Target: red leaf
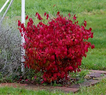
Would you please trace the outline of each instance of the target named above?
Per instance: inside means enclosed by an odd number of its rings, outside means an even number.
[[[88,22],[84,21],[84,25],[86,28],[87,23]]]
[[[18,22],[18,26],[21,26],[21,23],[19,19]]]
[[[60,15],[60,12],[58,10],[57,15]]]
[[[91,45],[91,49],[94,49],[95,47],[95,45]]]
[[[25,19],[27,20],[28,18],[28,14]]]
[[[73,18],[75,21],[77,17],[76,16],[75,14]]]
[[[71,15],[71,14],[69,13],[68,15],[70,19]]]

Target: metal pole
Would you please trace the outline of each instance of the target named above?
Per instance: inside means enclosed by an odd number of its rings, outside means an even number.
[[[24,76],[25,69],[24,65],[25,59],[24,60],[25,50],[22,46],[24,42],[25,44],[24,33],[22,32],[23,33],[23,37],[21,39],[21,71],[23,74]],[[21,0],[21,22],[24,23],[25,26],[25,0]]]
[[[3,15],[3,16],[0,21],[1,24],[3,20],[10,7],[13,2],[13,0],[11,0],[10,4],[8,5],[7,9]]]
[[[0,14],[2,11],[5,7],[9,1],[10,0],[7,0],[4,4],[0,10]]]

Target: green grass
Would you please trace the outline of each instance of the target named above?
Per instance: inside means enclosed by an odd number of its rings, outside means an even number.
[[[94,86],[88,87],[87,88],[85,87],[81,88],[80,92],[75,95],[106,95],[106,79],[102,79],[104,80],[100,80],[102,81],[98,84]]]
[[[95,44],[95,49],[91,50],[90,48],[86,58],[83,58],[82,63],[82,68],[85,69],[101,69],[106,70],[106,57],[105,59],[106,53],[106,35],[105,37],[106,31],[106,23],[105,25],[106,19],[106,0],[72,0],[30,0],[26,0],[26,15],[28,15],[33,18],[34,18],[36,12],[39,12],[42,16],[44,12],[50,13],[48,14],[55,16],[56,12],[59,11],[65,16],[70,12],[72,15],[75,14],[76,14],[78,18],[77,19],[79,22],[80,25],[84,20],[86,20],[88,24],[87,27],[88,28],[92,27],[92,32],[94,32],[94,38],[88,40],[93,44]],[[14,1],[6,16],[8,16],[10,17],[9,21],[12,20],[17,16],[21,16],[21,0],[14,0]],[[5,0],[0,0],[0,6],[2,6]],[[3,12],[0,15],[2,15],[6,8],[5,8]],[[35,23],[37,23],[36,19],[35,18]]]
[[[26,0],[26,14],[31,15],[35,14],[35,12],[43,13],[45,12],[53,14],[51,15],[55,14],[56,11],[60,11],[64,14],[66,14],[70,12],[71,13],[76,14],[86,12],[90,12],[97,13],[98,11],[98,14],[100,10],[103,10],[103,12],[106,8],[105,4],[106,2],[105,0],[100,0],[102,1],[96,0],[35,0],[37,1],[33,0]],[[11,15],[11,13],[14,13],[14,16],[21,15],[21,0],[14,0],[13,4],[12,4],[11,8],[8,13],[7,15]],[[0,8],[3,5],[4,1],[7,1],[5,0],[0,0]]]
[[[42,90],[36,91],[32,90],[28,90],[20,88],[6,87],[0,87],[0,95],[105,95],[106,93],[106,79],[102,79],[101,82],[94,86],[89,87],[85,88],[87,87],[82,87],[79,92],[75,94],[71,93],[64,93],[63,91],[57,90],[50,91],[48,90]]]
[[[106,56],[106,43],[105,38],[106,40],[105,32],[106,34],[106,28],[105,23],[106,19],[105,14],[106,16],[106,12],[104,12],[104,13],[100,15],[100,14],[91,15],[93,14],[87,15],[88,13],[85,15],[87,16],[85,16],[88,22],[88,26],[90,27],[91,26],[93,30],[92,30],[94,33],[94,37],[93,39],[89,39],[89,41],[93,44],[95,44],[95,49],[91,50],[91,48],[87,54],[87,58],[83,58],[82,64],[82,68],[93,69],[102,69],[106,70],[106,58],[105,60]],[[82,13],[79,17],[82,17],[84,16],[80,16],[82,15]],[[79,19],[80,21],[80,18]]]
[[[25,0],[26,2],[26,15],[28,15],[33,18],[34,18],[35,13],[38,12],[39,12],[42,16],[44,12],[50,13],[48,14],[55,16],[56,12],[59,11],[65,16],[70,12],[72,15],[75,14],[76,14],[78,18],[77,19],[79,22],[80,25],[85,19],[87,22],[87,28],[92,27],[92,32],[94,32],[94,38],[88,40],[93,44],[95,44],[95,49],[91,50],[90,48],[88,54],[87,52],[87,57],[82,59],[82,64],[81,68],[84,69],[93,69],[106,70],[106,31],[106,0]],[[0,95],[39,95],[65,95],[65,93],[58,91],[51,92],[43,90],[41,91],[37,91],[27,90],[18,88],[6,87],[2,87],[4,88],[0,88]],[[100,83],[93,87],[83,88],[81,88],[80,92],[74,95],[106,95],[106,79],[105,79],[100,82]],[[11,20],[15,21],[15,17],[17,16],[21,16],[21,0],[14,0],[14,1],[6,16],[11,17],[7,20],[10,22]],[[0,9],[2,6],[6,0],[0,0]],[[6,9],[6,8],[0,14],[1,17]],[[74,94],[69,93],[68,95],[72,95]],[[5,22],[7,21],[5,20],[4,20]],[[37,22],[36,20],[35,24]]]

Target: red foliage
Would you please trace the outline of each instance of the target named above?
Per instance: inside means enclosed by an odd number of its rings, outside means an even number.
[[[74,15],[73,19],[74,19],[73,21],[66,17],[61,16],[60,13],[61,12],[57,12],[56,18],[50,19],[49,18],[49,15],[45,13],[44,16],[46,16],[46,20],[47,19],[49,19],[47,25],[42,22],[40,22],[36,25],[34,25],[32,18],[29,18],[29,20],[26,27],[21,23],[20,25],[20,21],[18,21],[19,23],[18,24],[20,32],[21,33],[22,33],[21,31],[22,29],[25,34],[24,39],[25,37],[25,42],[23,46],[24,46],[26,52],[25,53],[25,66],[26,66],[35,70],[36,71],[42,71],[43,75],[43,81],[46,82],[58,81],[61,79],[66,79],[67,81],[68,77],[69,72],[73,72],[80,71],[79,67],[81,66],[82,57],[85,56],[86,58],[86,53],[88,52],[88,48],[94,48],[94,45],[91,45],[91,43],[87,41],[89,38],[93,38],[93,33],[90,31],[93,29],[85,29],[88,22],[84,21],[84,25],[80,26],[78,25],[78,21],[76,21],[76,16]],[[38,14],[40,13],[36,13],[37,18],[40,20],[44,19]],[[28,19],[28,16],[25,18]],[[69,13],[69,17],[71,16]]]

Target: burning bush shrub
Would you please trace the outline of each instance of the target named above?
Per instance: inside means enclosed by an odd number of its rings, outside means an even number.
[[[35,70],[35,72],[37,72],[41,71],[43,74],[43,82],[47,82],[50,83],[54,81],[59,81],[60,79],[64,79],[67,80],[69,72],[73,72],[80,71],[79,67],[81,66],[82,57],[85,56],[86,58],[86,53],[88,52],[88,48],[94,48],[94,45],[91,45],[90,41],[89,43],[88,40],[89,38],[93,38],[93,33],[91,32],[92,28],[86,29],[87,22],[85,20],[84,23],[82,26],[79,25],[75,15],[71,21],[70,16],[72,15],[68,14],[68,17],[64,17],[63,15],[60,15],[60,12],[57,12],[56,18],[54,18],[50,19],[48,14],[44,13],[44,15],[48,21],[47,25],[43,23],[43,18],[37,12],[35,16],[41,21],[36,25],[35,25],[33,20],[30,17],[29,19],[26,27],[25,28],[24,24],[19,21],[18,22],[19,29],[22,36],[24,32],[25,44],[24,42],[23,46],[25,50],[25,66],[27,66],[27,67]],[[28,16],[25,18],[28,19]]]

